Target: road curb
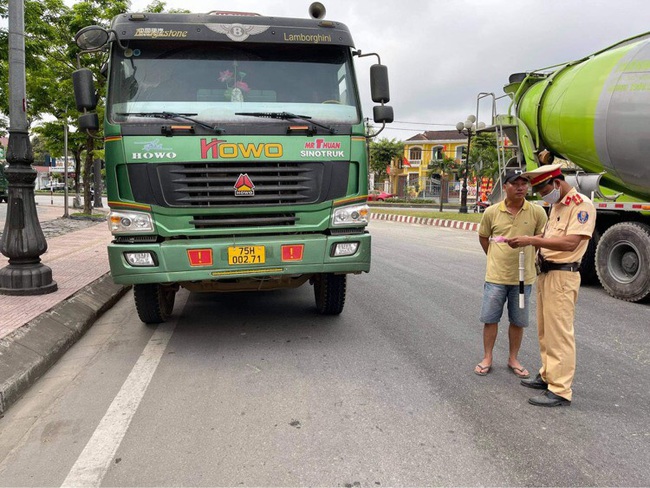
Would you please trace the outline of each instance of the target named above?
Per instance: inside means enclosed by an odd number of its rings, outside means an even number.
[[[479,223],[467,222],[436,218],[427,218],[402,215],[378,213],[371,213],[371,219],[378,220],[393,221],[397,222],[436,226],[452,228],[471,231],[478,231],[480,225]]]
[[[0,340],[0,415],[4,412],[39,378],[90,328],[97,318],[116,303],[130,287],[113,283],[110,273],[107,273],[70,297]]]

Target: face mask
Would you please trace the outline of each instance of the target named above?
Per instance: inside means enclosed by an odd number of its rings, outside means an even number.
[[[547,203],[552,205],[558,202],[560,198],[560,189],[554,187],[554,189],[546,195],[541,198]]]

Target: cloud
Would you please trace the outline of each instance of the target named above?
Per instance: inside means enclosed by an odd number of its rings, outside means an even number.
[[[406,138],[418,132],[439,128],[436,124],[448,124],[447,129],[476,110],[476,97],[479,92],[492,92],[500,96],[510,74],[542,68],[577,59],[647,30],[650,3],[646,0],[472,0],[322,0],[327,9],[327,19],[343,22],[349,27],[357,48],[365,52],[377,52],[389,69],[393,105],[397,122],[383,134],[390,138]],[[248,11],[273,16],[306,17],[310,1],[263,0],[220,0],[217,5],[220,10]],[[372,58],[363,58],[356,61],[364,114],[372,115],[368,75],[370,65],[375,62]],[[207,11],[205,0],[166,0],[168,8],[183,8],[195,12]],[[144,9],[152,0],[131,0],[132,12]],[[414,122],[431,125],[409,125],[402,122]]]

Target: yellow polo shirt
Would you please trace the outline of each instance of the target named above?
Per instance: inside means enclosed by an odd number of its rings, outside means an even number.
[[[589,198],[572,188],[561,201],[553,205],[550,212],[548,225],[544,233],[544,237],[560,237],[568,235],[579,235],[591,237],[595,228],[596,214],[595,207]],[[580,262],[587,248],[589,239],[583,239],[574,251],[559,251],[541,248],[540,252],[546,260],[559,263]]]
[[[542,234],[547,221],[546,212],[541,206],[525,201],[518,213],[514,216],[507,211],[505,201],[501,201],[499,204],[488,207],[483,215],[479,229],[479,235],[485,237],[512,237],[525,235],[530,236]],[[514,285],[519,284],[519,251],[523,249],[525,257],[525,284],[532,284],[536,279],[535,256],[535,246],[528,246],[514,250],[506,243],[501,243],[490,241],[488,249],[485,281],[497,284]]]

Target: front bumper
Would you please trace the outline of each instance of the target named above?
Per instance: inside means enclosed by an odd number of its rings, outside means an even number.
[[[258,236],[231,238],[179,239],[152,244],[119,244],[113,243],[108,246],[110,268],[114,281],[119,284],[172,283],[194,282],[287,275],[300,275],[326,273],[356,273],[369,271],[371,258],[371,236],[367,233],[361,234],[338,236],[317,235],[281,236]],[[228,250],[229,246],[265,246],[265,262],[260,264],[228,265]],[[155,258],[155,266],[131,266],[124,257],[127,252],[151,252]],[[331,256],[332,247],[338,243],[359,242],[358,250],[352,255],[336,257]],[[211,264],[191,265],[188,250],[212,250]],[[302,260],[283,260],[282,246],[304,244]]]

